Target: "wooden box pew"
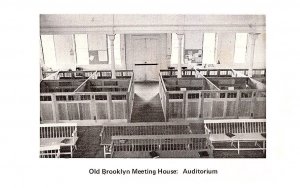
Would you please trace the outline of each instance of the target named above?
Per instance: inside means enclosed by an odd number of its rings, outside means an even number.
[[[45,80],[41,81],[40,86],[40,92],[43,93],[49,93],[66,92],[74,92],[81,84],[85,82],[85,80],[84,79],[80,79],[78,80]]]
[[[206,91],[202,92],[203,100],[203,118],[266,118],[266,91],[264,85],[250,78],[240,78],[242,77],[234,78],[220,78],[212,77],[208,78],[213,84],[217,86],[221,90],[214,92]],[[206,109],[212,109],[211,111]]]
[[[129,79],[123,80],[117,79],[103,80],[95,79],[97,80],[91,79],[86,82],[83,89],[79,88],[78,90],[77,88],[77,92],[108,92],[117,91],[115,92],[121,91],[125,91],[125,93],[128,89],[130,81]]]
[[[231,77],[222,78],[216,77],[212,77],[207,79],[210,81],[216,86],[220,89],[223,90],[229,90],[246,89],[258,89],[254,86],[256,85],[249,79],[251,78],[245,77]]]
[[[53,82],[51,87],[58,88],[57,92],[41,92],[41,122],[45,123],[58,122],[73,122],[95,124],[113,120],[115,121],[126,122],[130,121],[134,96],[133,75],[131,79],[116,79],[110,80],[94,78],[94,74],[82,82],[82,80],[74,80]],[[47,91],[43,85],[41,91]]]
[[[264,96],[265,91],[261,91],[253,89],[251,90],[232,90],[234,91],[229,90],[209,91],[202,91],[200,95],[202,101],[201,106],[202,104],[201,112],[203,118],[208,119],[222,119],[227,118],[231,119],[234,118],[261,118],[265,117],[265,94]]]
[[[253,74],[252,78],[253,78],[258,81],[264,84],[266,84],[266,69],[255,69],[253,70]]]
[[[66,115],[67,111],[66,106],[63,105],[64,101],[71,100],[75,98],[74,93],[79,86],[86,81],[84,80],[69,80],[65,81],[61,80],[43,80],[40,84],[40,114],[41,122],[44,123],[50,123],[59,122],[59,120],[67,120]],[[61,111],[65,111],[63,113],[59,112]]]
[[[41,81],[40,86],[40,104],[41,122],[44,123],[50,123],[59,122],[59,120],[66,120],[68,119],[66,113],[68,113],[66,107],[63,103],[65,103],[64,101],[74,100],[77,97],[74,97],[74,93],[78,87],[80,87],[86,80],[79,79],[77,80],[45,80]],[[87,98],[84,96],[79,99],[83,100]]]
[[[236,75],[232,69],[195,69],[196,73],[196,75],[194,76],[199,77],[201,75],[207,77],[236,77]]]
[[[77,132],[77,124],[75,123],[59,123],[57,124],[40,124],[40,147],[42,155],[43,156],[45,152],[45,151],[54,149],[52,150],[58,150],[60,155],[70,155],[71,159],[73,156],[73,152],[76,148],[76,143],[78,139]],[[62,148],[66,148],[69,150],[65,151],[62,151]]]
[[[177,77],[178,71],[177,69],[162,69],[161,68],[160,73],[162,76],[164,78]],[[196,73],[194,69],[182,69],[182,77],[195,77]]]
[[[160,99],[166,121],[173,120],[188,119],[188,120],[211,119],[221,119],[228,118],[226,119],[241,118],[266,118],[266,92],[264,84],[258,82],[248,77],[209,77],[207,78],[201,75],[199,78],[164,78],[160,74],[159,89]]]
[[[49,95],[45,94],[41,94],[41,117],[43,122],[71,122],[86,121],[98,123],[103,121],[114,120],[118,120],[127,121],[128,115],[128,96],[127,92],[79,92],[77,93],[58,93]]]
[[[91,95],[91,101],[90,108],[91,108],[89,117],[93,117],[94,120],[111,120],[130,121],[132,107],[134,94],[133,86],[132,79],[122,79],[119,78],[115,79],[108,79],[110,80],[102,79],[91,79],[87,81],[84,85],[76,90],[77,94],[82,94],[82,95],[86,94]]]
[[[211,139],[212,144],[217,143],[230,143],[230,147],[226,146],[216,147],[215,145],[214,150],[237,150],[239,155],[241,150],[263,150],[264,153],[266,149],[266,119],[224,119],[222,120],[204,120],[205,133],[209,136],[210,141]],[[244,142],[245,143],[254,143],[255,147],[251,146],[252,147],[241,147],[240,144]]]
[[[111,79],[111,71],[109,70],[78,70],[76,71],[51,71],[43,72],[43,78],[47,80],[61,80],[80,79],[87,79],[94,74],[96,75],[96,78],[101,79]],[[131,70],[117,70],[116,73],[116,77],[119,78],[126,79],[130,79],[133,75],[133,71]]]
[[[58,80],[59,78],[58,73],[60,72],[58,71],[43,71],[42,74],[42,80]]]
[[[131,70],[116,70],[116,78],[123,79],[130,79],[133,75],[133,71]],[[111,79],[112,77],[112,75],[111,70],[98,70],[96,74],[98,80],[99,79]]]
[[[59,79],[62,80],[79,79],[83,79],[83,80],[87,79],[95,73],[97,71],[86,71],[83,70],[79,71],[59,71],[58,76]]]
[[[44,79],[50,76],[51,75],[58,73],[58,71],[43,71],[42,73],[43,79]]]
[[[266,77],[266,69],[253,69],[252,77],[256,78],[261,77]],[[248,76],[248,71],[250,70],[246,69],[234,69],[234,71],[236,71],[243,75]]]
[[[200,103],[202,102],[200,98],[202,90],[203,91],[217,90],[219,89],[215,86],[204,77],[200,78],[189,78],[162,78],[162,81],[164,84],[160,84],[160,88],[163,85],[166,87],[166,92],[162,94],[162,90],[165,89],[160,89],[161,100],[162,104],[167,103],[163,106],[165,109],[166,115],[168,119],[199,119],[200,115]],[[167,101],[166,99],[165,95],[167,97]]]
[[[141,157],[154,157],[150,154],[154,152],[159,156],[166,158],[176,158],[179,151],[180,152],[185,152],[186,156],[192,153],[197,157],[213,157],[213,146],[210,141],[208,135],[200,134],[178,134],[174,135],[142,135],[112,136],[111,140],[110,149],[110,153],[106,155],[108,156],[120,158],[127,157],[127,153],[137,153]]]
[[[173,91],[190,90],[199,90],[208,89],[207,84],[205,79],[201,78],[196,78],[190,77],[192,78],[164,78],[164,81],[167,91]]]
[[[266,84],[266,69],[253,69],[252,75],[252,79],[253,78],[260,82],[264,84]],[[234,69],[234,71],[235,71],[246,76],[249,76],[248,73],[249,70],[247,69]]]

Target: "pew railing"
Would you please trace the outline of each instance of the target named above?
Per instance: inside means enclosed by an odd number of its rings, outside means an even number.
[[[161,102],[164,115],[165,121],[168,121],[169,117],[169,103],[168,92],[165,85],[163,78],[163,74],[161,71],[159,74],[159,90],[160,100]]]
[[[209,135],[199,134],[186,134],[184,135],[133,135],[123,136],[125,135],[117,136],[112,136],[111,148],[113,148],[113,155],[119,152],[149,152],[154,151],[159,152],[186,151],[207,152],[209,157],[213,157],[213,146],[209,139]]]
[[[253,69],[253,73],[252,77],[257,78],[265,78],[266,76],[266,69]],[[232,69],[235,71],[246,76],[248,76],[248,73],[249,69]]]
[[[196,68],[194,69],[196,72],[196,77],[200,75],[199,74],[205,77],[235,77],[235,74],[233,70],[231,69],[200,69]]]
[[[131,120],[133,106],[134,96],[134,74],[135,73],[131,72],[132,73],[128,88],[127,95],[126,99],[127,99],[128,115],[128,122],[132,121]]]
[[[164,108],[169,107],[165,111],[167,112],[166,116],[170,119],[196,119],[203,118],[208,119],[231,118],[261,118],[265,117],[266,113],[265,100],[266,102],[266,95],[265,90],[251,89],[246,89],[242,90],[198,90],[176,91],[168,91],[165,93],[161,94],[164,98],[168,98],[168,101],[161,100]],[[163,102],[167,103],[169,105],[164,105]]]
[[[162,69],[161,68],[160,73],[162,76],[163,77],[177,77],[178,71],[175,69]],[[194,69],[182,69],[182,77],[195,77],[195,75],[196,73]]]
[[[58,76],[59,72],[59,71],[54,72],[52,71],[50,72],[43,72],[43,75],[45,77],[41,80],[58,80],[59,78],[59,74]]]

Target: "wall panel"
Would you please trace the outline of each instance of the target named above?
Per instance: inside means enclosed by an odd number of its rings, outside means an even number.
[[[52,120],[53,120],[53,115],[52,104],[50,103],[48,104],[40,104],[40,109],[41,107],[40,111],[41,113],[41,117],[43,121]]]

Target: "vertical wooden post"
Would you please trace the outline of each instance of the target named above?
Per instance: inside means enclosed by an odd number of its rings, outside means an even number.
[[[180,78],[182,77],[182,69],[181,65],[182,59],[182,42],[183,34],[181,34],[177,33],[178,43],[178,63],[177,70],[178,68],[178,73],[177,77]]]
[[[114,35],[109,35],[110,44],[111,52],[110,56],[111,62],[111,63],[112,79],[116,79],[116,72],[115,63],[114,48],[114,43],[115,35],[113,34]]]
[[[59,120],[58,116],[59,117],[57,106],[56,98],[55,94],[51,94],[52,102],[52,106],[53,114],[54,122],[56,122],[56,124]]]
[[[237,95],[235,107],[235,118],[238,119],[239,117],[239,105],[240,107],[239,103],[240,105],[241,95],[241,91],[239,90],[237,90]]]
[[[90,105],[92,119],[96,122],[97,122],[97,116],[96,109],[97,111],[96,107],[95,96],[94,94],[89,95],[91,96],[91,105],[90,103],[91,107]]]
[[[204,97],[201,91],[199,93],[199,99],[198,112],[199,112],[198,115],[199,118],[203,118],[203,107]]]
[[[111,93],[107,93],[107,97],[108,107],[108,119],[111,120],[113,119],[113,107]]]
[[[169,93],[167,90],[165,94],[166,98],[166,122],[170,121],[169,120]]]
[[[183,118],[185,119],[187,116],[186,110],[187,102],[187,96],[186,91],[183,91]]]
[[[251,104],[250,113],[250,118],[254,118],[254,114],[256,101],[257,95],[257,90],[256,90],[252,92]]]
[[[131,90],[130,90],[129,94],[127,91],[126,96],[127,105],[126,103],[127,109],[126,107],[127,115],[127,122],[131,122],[130,107],[131,106],[130,103],[131,99],[129,98]]]

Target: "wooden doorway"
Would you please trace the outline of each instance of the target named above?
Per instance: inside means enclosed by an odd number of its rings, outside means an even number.
[[[130,54],[128,54],[129,58],[125,61],[131,62],[134,72],[135,76],[135,81],[143,82],[148,81],[158,81],[159,71],[163,62],[163,53],[166,51],[163,46],[163,38],[164,34],[134,34],[136,35],[131,35],[130,40]]]

